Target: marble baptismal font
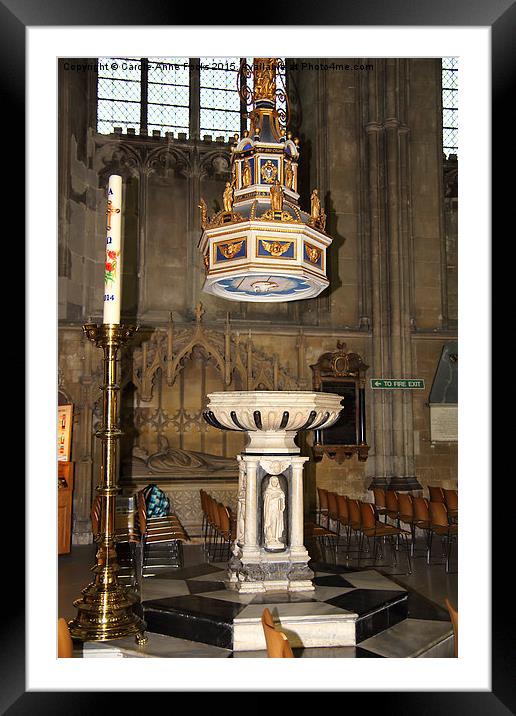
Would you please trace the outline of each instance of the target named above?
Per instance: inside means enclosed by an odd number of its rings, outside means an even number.
[[[237,533],[228,567],[229,573],[228,587],[242,592],[256,593],[270,591],[296,592],[313,590],[312,571],[308,566],[309,556],[304,544],[303,465],[309,458],[300,455],[300,449],[293,440],[299,430],[327,428],[336,421],[342,408],[342,397],[335,394],[298,391],[230,391],[208,394],[208,407],[203,415],[208,423],[220,429],[245,431],[247,435],[247,443],[241,454],[237,456],[239,472],[237,520]]]

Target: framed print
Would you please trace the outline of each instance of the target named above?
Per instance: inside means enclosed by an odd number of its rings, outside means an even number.
[[[203,10],[202,25],[190,25],[194,14],[176,5],[116,1],[108,5],[6,0],[0,6],[0,44],[5,102],[11,117],[21,118],[27,108],[27,209],[28,363],[27,598],[13,599],[0,691],[1,713],[96,713],[99,698],[117,698],[109,692],[170,691],[359,692],[389,713],[435,713],[502,714],[515,707],[511,656],[514,647],[505,624],[510,590],[503,584],[491,594],[490,505],[498,496],[489,479],[489,440],[475,443],[475,434],[489,435],[488,339],[488,253],[486,237],[489,231],[489,82],[494,92],[493,136],[511,143],[506,103],[515,61],[516,11],[510,0],[448,3],[428,3],[397,0],[388,3],[263,6],[256,25],[241,24],[241,7],[228,19],[220,7]],[[81,237],[71,233],[58,245],[58,229],[69,221],[66,211],[56,212],[60,192],[73,193],[75,218],[89,235],[105,239],[104,216],[83,218],[98,199],[97,175],[108,172],[108,150],[101,147],[92,162],[86,157],[96,96],[94,85],[88,106],[91,116],[77,114],[66,137],[60,132],[55,109],[63,99],[58,83],[58,59],[73,57],[85,91],[91,80],[82,69],[90,58],[110,57],[230,55],[262,54],[262,49],[289,57],[422,58],[459,57],[464,73],[464,147],[469,147],[458,188],[465,196],[459,230],[459,252],[466,250],[464,281],[459,281],[458,305],[466,319],[474,308],[480,315],[472,324],[465,320],[461,346],[465,376],[474,354],[475,387],[464,378],[459,406],[459,473],[465,497],[460,507],[471,516],[475,502],[467,480],[476,485],[479,519],[465,519],[459,562],[462,661],[378,659],[364,663],[356,659],[295,660],[287,672],[262,659],[214,659],[205,667],[196,659],[104,659],[61,660],[55,659],[55,532],[51,530],[54,491],[47,496],[45,471],[56,468],[46,425],[54,427],[55,380],[80,375],[73,390],[64,387],[88,422],[74,437],[75,472],[74,519],[95,486],[88,476],[100,463],[95,436],[103,399],[96,389],[102,371],[97,351],[82,335],[82,326],[93,320],[80,302],[95,291],[94,271],[103,263],[102,245],[82,262],[76,259]],[[146,229],[143,222],[173,201],[189,207],[149,232],[152,241],[166,246],[174,220],[188,222],[184,251],[155,265],[136,240],[127,261],[141,261],[142,271],[134,275],[127,294],[147,302],[139,333],[151,337],[162,317],[152,298],[160,293],[167,299],[190,266],[204,267],[195,250],[195,228],[201,202],[200,187],[179,188],[170,200],[162,191],[170,176],[188,177],[198,170],[212,182],[224,175],[223,141],[213,133],[205,166],[196,154],[191,165],[169,140],[167,156],[155,152],[158,131],[143,110],[127,122],[146,120],[148,152],[143,159],[128,150],[122,160],[133,198],[147,197],[145,219],[136,211],[125,218],[137,239]],[[194,420],[190,410],[179,418],[158,400],[152,381],[170,378],[161,364],[150,379],[135,367],[144,355],[155,369],[162,353],[185,337],[170,320],[171,329],[160,343],[142,341],[122,357],[130,379],[123,388],[145,391],[145,400],[127,412],[134,424],[124,425],[129,443],[137,444],[142,423],[156,439],[156,450],[168,451],[161,425]],[[332,333],[332,345],[342,337],[331,323],[331,297],[315,298],[301,317],[295,305],[267,320],[260,318],[263,333],[272,319],[280,321],[296,348],[261,377],[264,386],[280,383],[292,372],[309,391],[308,371],[297,369],[327,349],[316,345],[323,332]],[[397,152],[376,140],[375,103],[360,104],[349,86],[338,100],[348,104],[351,117],[364,124],[356,160]],[[361,307],[382,306],[386,283],[399,269],[393,249],[388,276],[378,280],[378,293],[361,291],[360,283],[378,256],[365,250],[353,281],[338,286],[343,295],[360,295]],[[217,344],[221,357],[229,342],[237,367],[252,351],[249,324],[254,311],[230,307],[240,343],[231,343],[228,330]],[[388,375],[390,355],[383,356],[382,338],[361,315],[345,328],[369,363],[373,342]],[[338,228],[335,244],[358,254],[363,249],[349,238],[349,225],[367,231],[350,209],[329,214],[328,233]],[[386,237],[381,228],[404,217],[400,226],[410,227],[410,205],[393,201],[366,215],[378,218],[378,246]],[[172,317],[202,330],[203,310],[190,311],[197,284],[184,282],[181,304]],[[357,191],[362,206],[370,208],[379,185],[387,194],[394,175],[377,171]],[[378,443],[368,440],[389,407],[371,410],[367,393],[368,475],[375,475]],[[59,414],[58,461],[70,459],[72,405]],[[426,347],[434,337],[420,328],[426,317],[409,313],[413,295],[403,294],[408,330]],[[224,300],[210,297],[210,332],[229,325]],[[66,304],[67,360],[53,354],[64,321],[54,321],[56,304]],[[313,183],[324,181],[325,169],[314,160],[326,140],[321,133],[309,147]],[[354,427],[358,411],[357,389],[350,385],[347,397]],[[188,118],[188,97],[201,95],[200,82],[189,91],[176,116]],[[420,425],[413,432],[414,452],[428,449]],[[403,395],[395,418],[405,426],[410,409]],[[492,193],[498,215],[508,213],[500,204],[509,186]],[[433,293],[437,306],[442,290],[419,283],[416,291]],[[394,92],[382,109],[402,112]],[[80,272],[83,279],[82,293],[66,283]],[[428,258],[445,275],[446,255]],[[335,282],[340,281],[331,258],[323,267]],[[180,388],[193,405],[193,387],[185,379]],[[403,147],[417,141],[407,123]],[[505,553],[498,529],[493,538],[498,554]],[[316,101],[307,114],[309,123],[321,109]],[[411,246],[407,236],[402,228],[398,246]],[[190,435],[180,449],[198,449]],[[233,444],[234,434],[222,435],[220,445]],[[466,137],[474,125],[480,128],[474,142]],[[311,187],[300,185],[299,192],[309,201]],[[491,625],[491,599],[500,601]],[[360,80],[373,89],[378,76]],[[192,351],[201,361],[203,348],[193,344]],[[18,197],[24,176],[12,183]],[[73,92],[64,99],[72,108],[77,99]],[[207,371],[202,385],[211,386],[212,373]],[[175,136],[187,133],[178,119]],[[386,128],[399,131],[394,115]],[[44,528],[33,516],[45,512]],[[410,359],[425,364],[423,351]],[[148,281],[149,272],[160,270],[159,278]],[[277,350],[272,332],[267,348]],[[84,448],[75,456],[78,435]],[[346,433],[343,444],[358,442]],[[426,192],[424,180],[413,191]],[[394,324],[401,311],[387,315]],[[347,189],[339,185],[345,207]],[[435,330],[445,335],[448,328],[443,324]],[[423,108],[427,97],[422,90],[419,98]],[[215,189],[206,198],[215,205]],[[400,251],[399,263],[411,260]],[[384,443],[399,439],[393,432]],[[430,121],[422,110],[420,123]],[[251,381],[251,369],[241,375]],[[345,153],[338,147],[335,161]],[[12,168],[20,173],[23,161]],[[428,238],[421,229],[420,243]]]
[[[69,462],[70,460],[72,430],[73,412],[73,405],[62,405],[58,406],[58,422],[57,420],[58,431],[57,460]]]

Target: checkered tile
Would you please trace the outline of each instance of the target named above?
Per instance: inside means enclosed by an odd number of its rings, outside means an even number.
[[[416,593],[402,587],[373,569],[354,570],[344,566],[319,563],[310,565],[315,573],[314,592],[243,594],[225,588],[227,573],[223,565],[203,564],[191,566],[144,580],[142,604],[148,631],[232,651],[233,625],[240,619],[259,617],[266,605],[280,617],[313,614],[341,614],[345,612],[357,614],[356,629],[356,647],[298,649],[296,655],[301,657],[336,656],[359,658],[409,657],[416,656],[427,647],[450,640],[451,628],[447,612]],[[233,652],[232,657],[264,656],[264,652]]]

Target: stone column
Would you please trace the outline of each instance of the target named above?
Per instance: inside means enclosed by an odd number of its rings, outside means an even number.
[[[239,470],[239,476],[237,498],[237,518],[236,541],[240,546],[244,543],[245,537],[245,522],[246,508],[245,504],[246,494],[246,465],[240,454],[237,458]],[[244,526],[243,533],[241,527],[242,522]],[[242,494],[244,497],[244,501],[242,501]]]
[[[304,463],[310,458],[306,457],[293,457],[291,458],[292,468],[291,488],[290,545],[291,555],[306,555],[306,550],[304,546],[304,521],[303,498],[303,469]]]
[[[247,561],[251,558],[255,558],[259,553],[259,547],[257,541],[257,470],[259,459],[254,457],[242,456],[242,460],[245,462],[246,476],[245,523],[245,542],[242,553],[242,561]]]

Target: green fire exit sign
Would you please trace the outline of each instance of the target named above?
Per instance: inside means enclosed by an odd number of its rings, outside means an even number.
[[[374,378],[370,380],[371,388],[376,389],[425,389],[425,384],[424,379],[384,379]]]

